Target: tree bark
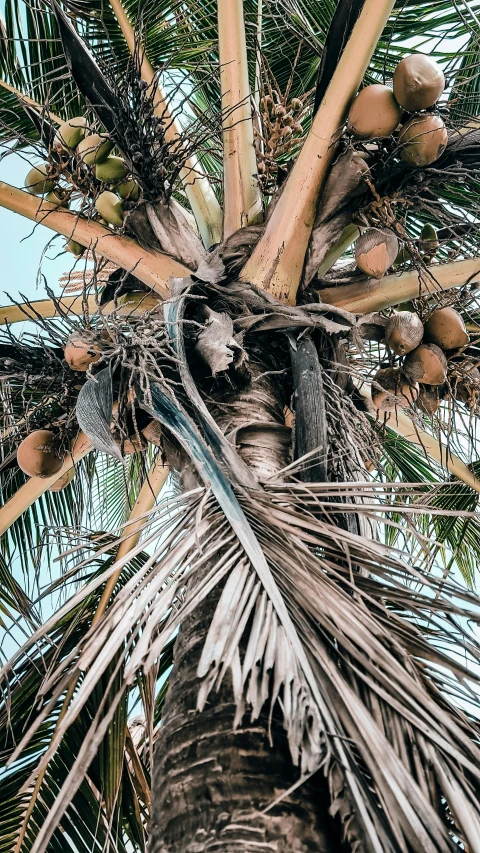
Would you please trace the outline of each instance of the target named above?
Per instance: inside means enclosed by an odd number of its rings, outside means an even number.
[[[233,730],[235,712],[231,682],[227,677],[217,693],[212,693],[203,713],[196,713],[196,700],[200,683],[195,671],[221,589],[217,589],[183,625],[175,645],[174,666],[166,699],[162,724],[154,756],[150,853],[312,853],[332,853],[341,849],[336,826],[328,814],[329,797],[324,778],[320,772],[285,797],[265,814],[263,810],[299,780],[299,770],[293,766],[283,726],[274,713],[271,727],[272,743],[269,736],[268,707],[257,721],[250,722],[247,711],[240,729]],[[239,393],[226,395],[222,428],[226,433],[248,431],[255,422],[271,429],[264,453],[257,443],[237,441],[240,451],[259,477],[265,462],[267,474],[275,457],[277,470],[287,461],[282,443],[283,398],[275,377],[261,375],[264,369],[254,363],[252,370],[255,381]],[[276,454],[271,454],[271,438],[276,435],[280,438]]]

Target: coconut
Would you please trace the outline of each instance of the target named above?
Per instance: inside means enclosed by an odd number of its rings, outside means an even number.
[[[415,112],[426,109],[434,105],[443,93],[445,86],[445,79],[442,70],[438,64],[425,55],[415,54],[404,58],[398,65],[393,76],[393,91],[397,102],[408,112]]]
[[[156,420],[152,419],[142,431],[141,430],[142,434],[148,442],[157,446],[158,447],[162,447],[162,431],[160,423]]]
[[[109,156],[104,160],[97,163],[95,167],[95,177],[100,181],[108,183],[119,181],[122,181],[128,174],[129,170],[122,158],[114,156]]]
[[[124,218],[122,203],[118,198],[116,194],[110,191],[103,191],[98,197],[95,202],[95,206],[98,212],[108,223],[119,227],[123,225],[123,216]]]
[[[419,393],[416,402],[417,407],[424,413],[430,415],[434,414],[438,409],[440,405],[441,399],[438,386],[421,385]]]
[[[447,307],[434,310],[425,325],[425,340],[433,343],[445,350],[457,349],[468,345],[469,341],[469,337],[463,320],[457,311],[450,307]]]
[[[29,193],[36,195],[42,195],[53,190],[54,186],[54,182],[47,177],[50,167],[48,163],[33,167],[28,173],[25,180],[25,187]]]
[[[64,351],[64,356],[65,360],[71,369],[80,372],[86,372],[90,365],[95,363],[100,359],[101,351],[98,345],[89,338],[76,331],[68,339]]]
[[[385,340],[389,348],[397,355],[404,355],[414,349],[421,343],[424,331],[422,322],[418,314],[408,311],[399,311],[392,315],[387,324],[385,331]]]
[[[404,125],[399,136],[400,154],[401,159],[411,165],[419,167],[425,167],[436,161],[444,151],[448,140],[447,130],[441,117],[436,114],[429,113],[414,116]]]
[[[371,228],[363,232],[357,240],[355,248],[355,256],[357,265],[363,272],[372,277],[378,279],[382,278],[386,271],[394,262],[398,254],[398,241],[393,231]]]
[[[45,201],[46,201],[56,206],[69,209],[70,199],[69,195],[59,195],[58,189],[52,191],[45,196]]]
[[[373,380],[371,394],[373,403],[376,409],[383,412],[390,412],[414,403],[418,394],[419,389],[416,383],[409,383],[403,374],[401,368],[385,368],[379,370],[376,374]],[[382,387],[374,387],[377,385]]]
[[[45,478],[51,477],[61,469],[63,462],[63,456],[58,453],[57,440],[53,432],[49,430],[39,429],[29,434],[20,444],[17,450],[17,462],[22,471],[26,474],[31,477],[35,476]]]
[[[74,240],[70,240],[65,244],[65,248],[75,256],[79,257],[85,252],[85,247],[80,244]]]
[[[422,344],[406,356],[403,365],[403,370],[409,381],[414,382],[419,382],[426,385],[441,385],[445,382],[447,373],[447,361],[443,352],[438,346],[432,343]]]
[[[122,199],[127,199],[133,201],[137,201],[139,197],[140,193],[140,188],[138,184],[135,180],[132,179],[123,181],[116,187],[116,191]]]
[[[49,487],[49,491],[53,492],[57,492],[62,490],[73,480],[75,475],[75,470],[73,466],[61,476],[53,485]]]
[[[117,316],[140,316],[149,311],[157,310],[161,306],[161,301],[158,295],[151,291],[133,291],[124,294],[117,299],[117,305],[113,300],[106,303],[101,307],[101,313],[105,315],[111,314],[115,312]]]
[[[68,150],[76,148],[85,135],[88,125],[87,118],[80,116],[68,120],[60,125],[55,135],[54,144],[55,147],[62,150]]]
[[[106,134],[91,134],[84,138],[78,145],[76,149],[76,155],[85,165],[90,166],[101,162],[107,158],[113,147],[113,143]]]
[[[402,113],[391,89],[382,84],[373,84],[362,89],[354,101],[348,117],[347,129],[357,138],[364,139],[383,138],[391,135],[399,123]]]
[[[438,238],[436,229],[429,223],[423,226],[420,237],[419,246],[421,252],[432,257],[434,256],[439,246]]]
[[[293,97],[290,103],[290,108],[294,111],[300,111],[303,107],[303,103],[299,98]]]
[[[471,407],[474,406],[480,393],[480,371],[475,367],[470,366],[465,372],[463,378],[457,381],[455,387],[455,397]]]

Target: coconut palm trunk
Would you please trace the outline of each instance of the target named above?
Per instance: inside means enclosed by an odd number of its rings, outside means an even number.
[[[6,794],[0,803],[0,853],[132,853],[452,853],[480,853],[479,598],[473,590],[480,538],[477,504],[480,484],[474,428],[480,412],[479,280],[480,152],[478,45],[466,12],[438,3],[362,0],[265,2],[174,0],[159,4],[27,2],[29,39],[23,36],[16,0],[9,0],[1,28],[0,131],[7,148],[35,154],[22,189],[0,182],[0,206],[62,236],[77,265],[65,278],[65,294],[0,308],[1,449],[0,470],[0,617],[24,627],[25,640],[0,672],[0,758]],[[434,14],[445,37],[466,41],[454,71],[447,55],[409,55],[405,42],[424,44]],[[44,582],[43,552],[60,556],[62,575]],[[29,581],[33,562],[41,584],[23,589],[14,575],[18,559]],[[37,607],[65,590],[44,622]],[[35,335],[16,331],[24,318],[35,323]]]

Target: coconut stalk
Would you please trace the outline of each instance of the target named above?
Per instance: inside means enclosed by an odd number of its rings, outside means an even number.
[[[116,562],[121,561],[137,544],[145,524],[144,515],[152,509],[159,494],[169,474],[169,468],[158,459],[153,464],[146,479],[141,488],[125,527],[129,535],[121,542],[116,555]],[[108,578],[100,601],[92,622],[92,628],[100,619],[104,613],[122,570],[123,565],[115,573]]]
[[[0,79],[0,86],[14,94],[20,101],[33,108],[39,113],[46,112],[50,121],[55,124],[59,125],[63,123],[62,119],[44,107],[28,96],[24,94],[13,86]]]
[[[224,208],[223,235],[225,239],[242,227],[260,222],[263,217],[262,200],[258,182],[256,157],[254,141],[250,85],[249,87],[245,27],[242,0],[217,0],[221,96],[223,123],[223,164]]]
[[[446,447],[439,438],[434,437],[424,430],[416,426],[411,419],[405,412],[399,408],[387,416],[386,423],[388,427],[408,441],[421,446],[427,455],[439,463],[442,467],[446,469],[455,477],[480,494],[480,481],[463,461]],[[372,415],[376,416],[376,410],[372,402],[370,387],[357,382],[359,390],[365,400]]]
[[[84,434],[80,433],[75,441],[71,451],[65,458],[62,468],[50,478],[31,477],[0,509],[0,535],[4,534],[10,527],[36,500],[85,456],[92,450],[92,445]]]
[[[209,180],[204,174],[197,157],[192,154],[185,162],[180,172],[180,177],[206,249],[222,241],[222,214],[220,206]],[[155,86],[156,100],[153,113],[162,120],[166,140],[170,143],[177,142],[178,149],[182,146],[181,137],[182,129],[177,119],[172,116],[168,108],[167,96],[156,77],[156,73],[144,50],[140,48],[139,53],[141,65],[141,77],[150,86]],[[132,56],[138,49],[136,35],[120,0],[109,0]]]
[[[92,249],[99,255],[128,271],[138,279],[158,293],[163,298],[168,298],[169,294],[168,282],[171,276],[182,277],[189,276],[191,271],[177,261],[164,253],[150,251],[142,248],[131,238],[118,235],[98,223],[83,218],[74,212],[60,209],[4,182],[0,182],[0,206],[19,214],[65,236],[68,240],[73,239],[88,249]]]
[[[307,138],[258,244],[241,273],[241,279],[267,291],[281,301],[294,304],[302,273],[306,253],[315,218],[319,197],[333,158],[349,108],[366,71],[376,45],[394,5],[394,0],[366,0],[318,110]]]
[[[12,324],[30,319],[36,321],[39,317],[44,319],[56,317],[61,317],[63,312],[79,316],[83,314],[86,306],[88,309],[89,313],[96,313],[98,306],[97,299],[93,296],[89,296],[85,298],[83,294],[74,296],[62,297],[55,301],[51,299],[41,300],[15,305],[0,306],[0,325]]]
[[[416,269],[386,276],[381,280],[363,279],[350,285],[322,289],[318,291],[322,302],[346,309],[354,313],[362,314],[381,310],[416,298],[462,286],[466,284],[480,281],[480,259],[469,259],[429,267],[419,274]]]

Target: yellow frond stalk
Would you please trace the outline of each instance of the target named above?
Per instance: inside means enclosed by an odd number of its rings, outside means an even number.
[[[394,0],[365,0],[362,10],[344,50],[299,156],[268,222],[264,234],[242,272],[241,279],[267,291],[281,301],[294,304],[302,273],[306,251],[314,223],[318,200],[337,146],[350,105],[363,78],[379,38],[394,6]]]
[[[202,168],[196,156],[192,154],[187,160],[180,173],[182,182],[204,244],[208,248],[220,242],[222,235],[222,211],[209,180],[203,173]],[[144,51],[140,53],[142,79],[147,83],[156,87],[156,102],[154,108],[155,115],[162,120],[165,130],[165,137],[169,143],[177,141],[181,145],[180,137],[182,130],[178,120],[172,117],[167,105],[167,97],[156,78],[156,74]],[[135,52],[135,33],[120,0],[110,0],[110,3],[131,53]]]
[[[145,524],[144,515],[152,509],[169,473],[169,468],[163,465],[158,457],[150,469],[147,479],[142,486],[124,529],[124,533],[131,534],[120,543],[116,557],[117,562],[123,559],[137,544]],[[98,607],[92,622],[92,627],[99,621],[105,611],[109,601],[122,570],[122,568],[110,576],[106,584]]]
[[[171,257],[162,253],[149,251],[140,247],[133,239],[115,234],[107,228],[95,222],[81,217],[72,211],[62,210],[51,204],[0,181],[0,206],[19,214],[31,220],[41,223],[52,230],[64,235],[68,240],[73,239],[88,249],[94,250],[96,254],[106,258],[131,273],[142,282],[153,289],[163,298],[168,298],[169,294],[168,282],[171,276],[182,277],[190,275],[190,270]]]
[[[262,221],[263,215],[262,199],[258,182],[253,128],[251,94],[249,85],[245,28],[242,0],[218,0],[218,25],[221,91],[223,120],[224,210],[223,235],[225,239],[240,228]]]
[[[68,313],[79,316],[83,314],[85,307],[85,298],[83,294],[73,296],[65,296],[60,298],[55,303],[52,299],[40,300],[16,305],[0,306],[0,325],[12,324],[30,319],[35,320],[40,317],[45,319],[62,316],[62,311]],[[97,302],[94,296],[89,296],[86,300],[89,313],[95,313],[97,309]]]
[[[467,283],[480,282],[480,259],[469,259],[444,264],[432,265],[420,274],[415,269],[396,274],[388,275],[380,280],[372,279],[364,280],[354,284],[322,289],[317,292],[323,302],[360,314],[381,310],[419,297],[441,292],[462,286]]]
[[[0,535],[4,534],[9,528],[35,501],[76,464],[93,449],[90,442],[84,434],[80,433],[73,445],[71,453],[66,456],[62,468],[56,474],[49,478],[31,477],[0,509]]]
[[[37,112],[46,114],[51,122],[58,125],[62,124],[63,120],[28,96],[24,94],[13,86],[0,79],[0,86],[14,94],[27,105],[33,107]]]

